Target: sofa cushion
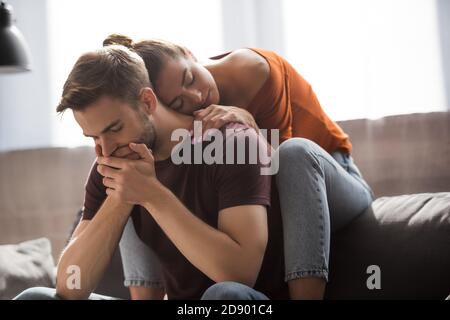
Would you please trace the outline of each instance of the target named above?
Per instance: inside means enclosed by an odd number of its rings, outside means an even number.
[[[448,164],[450,159],[450,111],[442,112],[419,113],[390,116],[379,119],[363,119],[342,121],[338,123],[350,137],[353,147],[353,155],[355,162],[377,197],[430,192],[445,192],[450,191],[450,168]]]
[[[32,240],[13,245],[0,245],[0,299],[10,299],[12,298],[27,288],[38,286],[46,286],[50,287],[54,286],[55,280],[55,267],[52,255],[50,241],[46,238],[39,238],[41,239]]]
[[[450,193],[427,193],[389,197],[383,197],[376,200],[369,209],[347,226],[332,236],[332,242],[330,262],[330,281],[327,287],[326,297],[332,299],[445,299],[450,292]],[[376,272],[368,271],[368,267],[373,265],[379,267],[381,289],[368,290],[367,281]]]

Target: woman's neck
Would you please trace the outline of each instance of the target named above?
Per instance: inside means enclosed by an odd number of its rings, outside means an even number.
[[[235,105],[237,100],[237,88],[234,82],[234,77],[232,73],[232,69],[226,62],[225,57],[216,60],[212,59],[208,59],[203,62],[203,66],[210,72],[214,79],[218,88],[220,96],[220,104],[225,105]]]

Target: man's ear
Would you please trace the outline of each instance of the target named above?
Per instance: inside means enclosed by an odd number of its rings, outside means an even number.
[[[149,87],[146,87],[141,90],[140,96],[140,100],[143,105],[144,112],[148,115],[149,115],[153,114],[157,107],[157,98],[153,90]]]

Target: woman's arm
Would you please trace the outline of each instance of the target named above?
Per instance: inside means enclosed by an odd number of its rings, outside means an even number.
[[[254,100],[270,76],[270,67],[268,63],[262,56],[250,49],[239,49],[227,56],[226,68],[228,73],[228,81],[232,83],[235,88],[234,97],[229,97],[228,101],[232,105],[221,105],[213,104],[204,109],[197,110],[193,114],[196,121],[201,119],[204,133],[207,129],[214,128],[219,129],[224,125],[231,122],[238,122],[246,125],[258,131],[259,127],[255,119],[256,113],[251,114],[246,108],[250,102]],[[265,103],[270,104],[269,100]]]

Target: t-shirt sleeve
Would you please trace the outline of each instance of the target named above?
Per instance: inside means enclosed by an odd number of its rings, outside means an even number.
[[[95,161],[92,166],[88,177],[85,186],[85,194],[82,217],[82,220],[91,220],[95,215],[103,203],[107,196],[106,192],[106,188],[103,184],[102,180],[103,178],[97,170],[97,164]]]
[[[218,196],[218,210],[241,205],[259,205],[270,206],[271,196],[271,176],[261,174],[261,169],[267,166],[258,155],[256,161],[251,162],[250,152],[255,152],[254,145],[258,148],[264,148],[265,152],[268,146],[267,142],[261,137],[257,135],[253,129],[248,128],[227,136],[224,149],[224,164],[215,164],[215,168],[213,185],[215,185]],[[239,153],[245,151],[245,164],[240,164],[237,163]],[[231,143],[234,143],[234,152],[232,157],[228,157],[228,164],[226,160]],[[239,150],[238,143],[244,143],[244,147]],[[229,163],[229,159],[233,159],[233,163]]]

